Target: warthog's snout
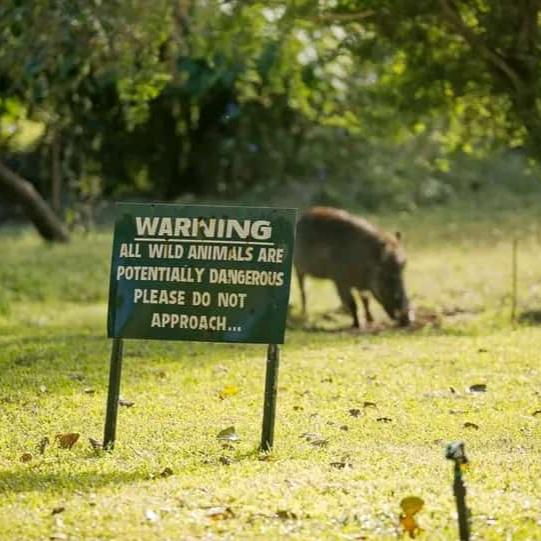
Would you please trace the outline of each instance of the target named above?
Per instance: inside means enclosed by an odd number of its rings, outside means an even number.
[[[396,310],[396,319],[401,327],[405,327],[411,325],[415,320],[415,315],[413,309],[409,308],[403,310]]]

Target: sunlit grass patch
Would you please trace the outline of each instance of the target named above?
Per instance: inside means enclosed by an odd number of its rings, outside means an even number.
[[[518,215],[506,212],[485,215],[477,228],[475,218],[458,209],[396,219],[404,230],[409,254],[407,285],[415,304],[438,314],[441,322],[412,331],[394,329],[378,311],[379,332],[351,332],[349,317],[338,311],[339,301],[331,283],[309,281],[309,320],[300,320],[297,285],[291,294],[291,319],[281,361],[274,451],[269,456],[258,452],[263,404],[265,346],[126,341],[121,394],[132,405],[119,407],[117,446],[112,454],[94,450],[88,439],[102,440],[111,343],[105,337],[106,299],[111,235],[107,232],[77,238],[67,247],[47,247],[29,233],[2,235],[0,269],[6,310],[0,314],[0,494],[0,538],[21,540],[64,539],[397,539],[401,499],[416,495],[426,502],[416,517],[426,539],[457,539],[451,463],[444,458],[445,442],[463,439],[472,465],[466,472],[473,533],[481,540],[541,538],[541,402],[540,329],[535,319],[510,324],[510,242],[516,233],[519,237],[519,313],[539,309],[540,255],[533,211]],[[60,449],[56,434],[80,433],[72,449]],[[219,442],[216,434],[233,425],[240,442]],[[391,228],[394,216],[377,217]]]

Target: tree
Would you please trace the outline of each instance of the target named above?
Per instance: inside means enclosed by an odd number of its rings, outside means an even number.
[[[532,157],[541,160],[541,106],[538,98],[541,87],[541,49],[539,39],[539,13],[541,5],[537,0],[337,0],[333,2],[300,2],[304,9],[301,16],[315,25],[326,24],[339,25],[347,31],[348,36],[344,43],[356,56],[361,65],[378,58],[371,66],[373,77],[365,90],[382,104],[379,113],[387,106],[393,114],[402,113],[401,120],[410,118],[409,127],[420,127],[419,122],[435,116],[449,119],[448,129],[454,129],[454,144],[469,149],[471,145],[497,139],[513,146],[525,145]]]
[[[7,194],[12,200],[20,204],[41,235],[47,240],[55,242],[66,242],[70,239],[67,230],[47,204],[35,189],[32,184],[18,175],[0,161],[0,190]]]

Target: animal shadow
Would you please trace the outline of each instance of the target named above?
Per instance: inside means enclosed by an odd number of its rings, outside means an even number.
[[[523,312],[518,316],[517,321],[522,324],[529,325],[541,325],[541,308],[536,310],[528,310]]]

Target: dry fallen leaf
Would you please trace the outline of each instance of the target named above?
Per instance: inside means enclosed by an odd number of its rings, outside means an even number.
[[[541,409],[537,410],[536,410],[532,413],[532,417],[533,415],[534,417],[540,415],[541,415]]]
[[[375,402],[369,401],[364,401],[363,406],[363,408],[367,408],[371,407],[373,408],[377,408],[377,404]]]
[[[63,434],[56,434],[54,440],[58,443],[58,447],[64,449],[71,449],[79,439],[80,434],[76,433],[67,433]]]
[[[322,439],[324,438],[321,439],[313,440],[309,442],[312,446],[317,447],[324,447],[328,446],[329,442],[329,440],[327,439]]]
[[[350,416],[355,417],[359,417],[361,414],[361,410],[356,408],[352,408],[351,410],[350,408],[348,412]]]
[[[54,515],[61,513],[66,510],[64,506],[58,506],[53,508],[51,514]]]
[[[93,438],[89,438],[89,442],[92,448],[96,451],[104,450],[103,449],[103,443]]]
[[[392,422],[392,418],[388,417],[380,417],[376,419],[377,422],[390,423]]]
[[[352,464],[344,461],[342,462],[331,462],[329,465],[334,468],[339,469],[345,469],[346,467],[351,468],[353,467]]]
[[[170,467],[166,467],[161,471],[160,476],[160,477],[165,478],[169,477],[169,476],[173,475],[173,471]]]
[[[400,503],[400,506],[405,515],[414,515],[418,513],[422,509],[424,505],[424,500],[418,497],[414,496],[410,496],[402,499]]]
[[[401,500],[400,505],[403,512],[399,517],[400,524],[404,530],[408,534],[411,539],[415,538],[417,534],[422,531],[416,521],[415,516],[424,506],[424,502],[421,498],[414,496],[410,496]]]
[[[404,531],[408,534],[411,539],[414,539],[420,530],[419,526],[416,521],[415,517],[410,515],[401,514],[399,517],[400,524]]]
[[[474,393],[481,393],[486,392],[487,388],[487,385],[485,384],[474,384],[469,387],[469,392]]]
[[[235,515],[230,507],[212,507],[207,510],[206,516],[214,520],[222,520],[234,518]]]
[[[83,392],[86,394],[91,395],[92,395],[96,392],[95,391],[94,389],[90,387],[86,387]]]
[[[471,428],[477,430],[479,429],[479,425],[475,424],[477,423],[469,422],[465,422],[464,424],[464,428]]]
[[[306,433],[301,434],[300,438],[302,438],[312,445],[316,447],[324,447],[328,445],[329,441],[329,440],[324,438],[318,434],[306,432]]]
[[[30,462],[33,458],[33,455],[30,453],[26,452],[22,454],[20,458],[21,462],[26,463]]]
[[[234,425],[229,427],[221,431],[217,434],[217,439],[223,441],[228,441],[233,442],[240,441],[240,438],[236,433]]]
[[[120,398],[118,402],[119,405],[128,408],[132,408],[130,407],[134,406],[135,402],[133,401],[121,398]]]
[[[234,396],[239,393],[239,389],[237,386],[233,385],[226,385],[219,393],[218,395],[221,400]]]
[[[277,510],[276,513],[276,517],[281,519],[284,520],[296,520],[299,518],[298,517],[294,512],[286,510]]]

